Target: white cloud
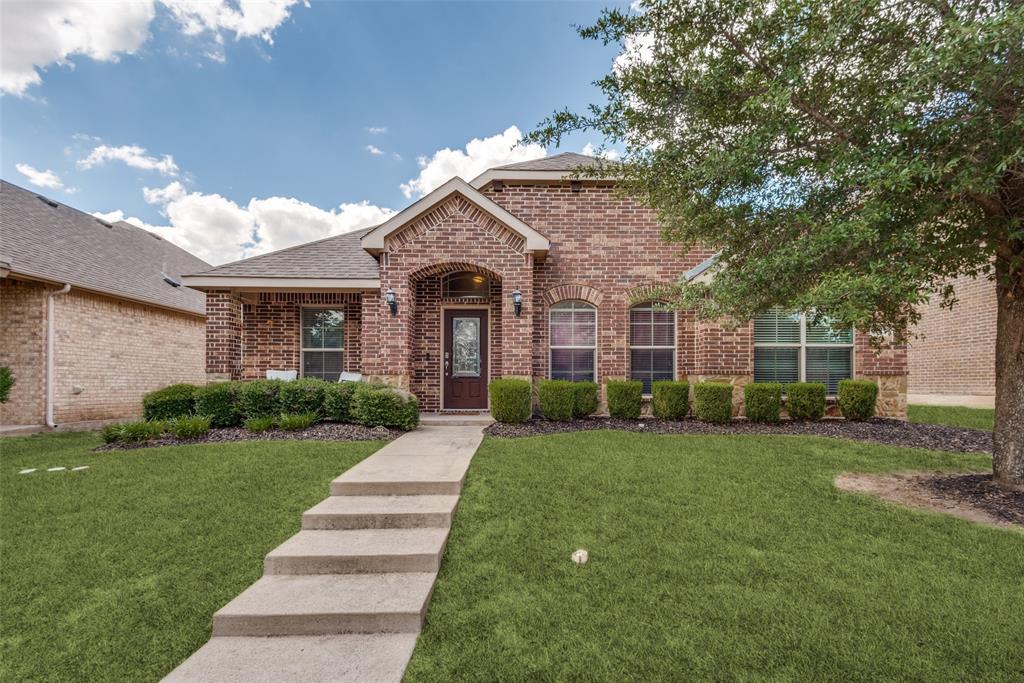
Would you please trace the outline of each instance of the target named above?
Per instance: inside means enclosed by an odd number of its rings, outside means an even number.
[[[184,186],[178,181],[174,181],[162,188],[154,188],[144,187],[143,192],[144,198],[147,203],[161,206],[185,196],[186,192]]]
[[[327,211],[293,198],[271,197],[264,199],[251,199],[248,205],[248,210],[252,217],[260,240],[259,244],[251,249],[251,253],[263,253],[381,223],[396,212],[389,209],[378,207],[367,202],[341,204],[338,209]]]
[[[38,187],[57,189],[63,188],[64,184],[60,177],[54,172],[50,170],[39,170],[27,164],[17,163],[15,167],[18,172],[25,176],[29,183]]]
[[[121,209],[108,212],[91,212],[93,216],[110,223],[114,223],[126,220],[124,212]]]
[[[102,2],[95,0],[21,0],[0,3],[0,61],[4,65],[0,74],[0,92],[26,97],[29,87],[41,83],[40,71],[54,64],[74,67],[73,57],[85,56],[96,60],[116,62],[122,54],[133,54],[143,46],[150,36],[149,27],[156,14],[156,3],[152,0],[134,0],[130,2]],[[236,40],[255,36],[272,45],[273,31],[289,18],[292,6],[299,0],[160,0],[186,35],[195,36],[211,31],[218,46],[223,43],[223,32],[233,34]],[[207,51],[207,56],[216,61],[224,61],[223,50]]]
[[[155,170],[164,175],[176,176],[179,170],[171,155],[165,155],[161,158],[148,155],[146,149],[136,145],[125,145],[113,147],[104,144],[96,147],[84,158],[77,161],[77,166],[81,169],[89,169],[110,161],[120,161],[131,167],[146,170]]]
[[[366,127],[366,131],[372,135],[376,135],[383,134],[387,132],[387,127]]]
[[[401,185],[401,189],[407,198],[425,195],[457,175],[468,181],[488,169],[497,166],[530,160],[546,156],[546,150],[538,144],[517,145],[522,133],[516,126],[511,126],[501,133],[482,139],[475,138],[466,144],[465,151],[446,148],[437,151],[429,158],[419,157],[420,172],[418,176]]]
[[[372,145],[367,145],[365,149],[371,154],[375,156],[379,156],[385,154],[382,150],[375,146],[371,144]]]
[[[620,155],[618,151],[612,148],[606,148],[602,149],[596,146],[592,143],[588,142],[581,151],[581,153],[587,156],[597,157],[611,161],[615,161],[619,159]]]

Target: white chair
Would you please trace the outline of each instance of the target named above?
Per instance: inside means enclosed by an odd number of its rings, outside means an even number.
[[[363,375],[360,373],[348,372],[342,372],[339,376],[339,382],[361,382],[363,379]]]
[[[266,379],[275,379],[287,381],[291,381],[297,379],[297,371],[293,370],[289,371],[275,370],[266,370]]]

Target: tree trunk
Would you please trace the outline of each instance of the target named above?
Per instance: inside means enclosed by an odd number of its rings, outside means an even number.
[[[1006,267],[1000,268],[997,261],[997,298],[998,304],[995,360],[996,364],[995,415],[993,466],[994,477],[997,482],[1007,487],[1024,489],[1024,293],[1021,286],[1022,274]]]

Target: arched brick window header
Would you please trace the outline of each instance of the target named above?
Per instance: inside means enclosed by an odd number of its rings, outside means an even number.
[[[549,307],[562,301],[573,300],[577,300],[584,301],[594,306],[600,306],[603,296],[601,292],[589,286],[581,284],[564,284],[552,288],[544,292],[542,300]]]
[[[498,272],[486,266],[479,264],[465,261],[451,262],[445,261],[421,267],[409,274],[409,280],[416,280],[439,275],[445,275],[454,273],[465,272],[480,274],[494,280],[501,280],[501,274]]]

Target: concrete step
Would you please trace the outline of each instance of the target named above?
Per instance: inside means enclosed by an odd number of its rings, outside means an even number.
[[[447,456],[470,455],[475,452],[483,438],[482,430],[478,427],[452,427],[435,426],[431,427],[422,427],[395,440],[390,442],[377,451],[376,455],[410,455],[419,456],[424,455]]]
[[[438,570],[448,533],[448,528],[423,528],[415,529],[302,530],[266,555],[264,566],[265,574],[347,574],[377,572],[434,572]]]
[[[493,417],[488,412],[480,413],[469,413],[421,413],[420,420],[420,425],[425,427],[436,426],[467,426],[486,427],[494,422]]]
[[[459,455],[382,455],[377,453],[359,463],[331,482],[330,495],[456,495],[460,493],[473,451]]]
[[[330,681],[336,683],[399,683],[415,646],[416,633],[390,633],[386,634],[350,634],[326,636],[294,636],[273,638],[251,637],[218,637],[211,640],[163,679],[165,683],[301,683]]]
[[[434,572],[402,573],[295,576],[288,575],[264,576],[216,613],[213,619],[213,636],[269,636],[326,635],[348,633],[414,633],[420,630],[436,577]]]
[[[458,501],[458,496],[330,496],[303,514],[302,529],[325,530],[352,529],[415,528],[450,528],[453,513]]]

